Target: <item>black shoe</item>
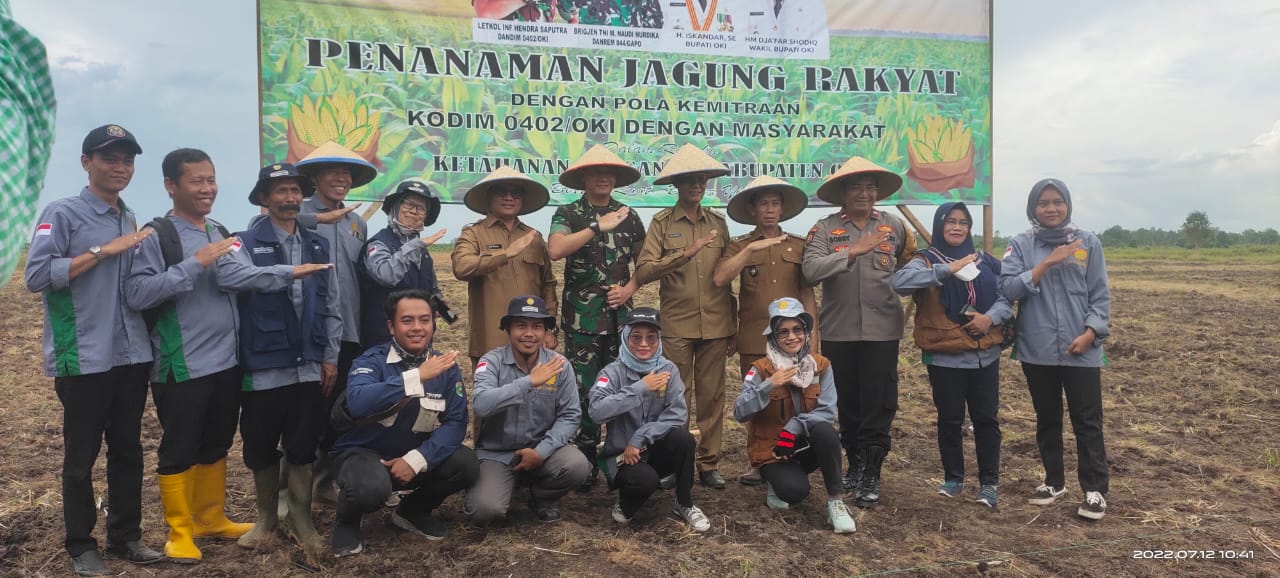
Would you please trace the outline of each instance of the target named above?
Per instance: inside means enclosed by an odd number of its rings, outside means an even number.
[[[593,464],[591,471],[588,477],[584,481],[576,490],[579,493],[589,493],[598,482],[600,472],[598,467]]]
[[[862,483],[864,473],[864,469],[862,464],[859,460],[856,464],[851,464],[842,480],[842,486],[845,491],[856,491]]]
[[[726,483],[724,479],[718,471],[719,470],[708,470],[699,473],[699,479],[700,483],[708,487],[719,490],[724,490],[726,487]]]
[[[403,530],[421,535],[430,540],[441,540],[448,534],[447,526],[442,522],[434,518],[429,511],[413,514],[402,512],[402,508],[397,508],[392,514],[390,520],[392,525]]]
[[[104,576],[111,575],[101,556],[95,548],[84,552],[77,556],[73,556],[71,560],[74,573],[78,576]]]
[[[554,503],[546,502],[537,499],[531,494],[528,505],[530,509],[540,521],[548,523],[559,521],[561,517],[560,511],[555,507]]]
[[[106,547],[105,551],[109,556],[125,560],[131,563],[139,565],[147,565],[162,561],[166,558],[164,553],[149,548],[140,541],[130,541],[130,542],[110,544]]]
[[[363,551],[363,544],[361,540],[359,522],[353,523],[348,523],[338,522],[334,526],[331,538],[331,549],[335,557],[338,558],[359,554]]]
[[[863,475],[855,496],[855,506],[862,508],[872,508],[879,504],[881,489],[881,473],[883,462],[887,453],[885,449],[877,447],[872,447],[862,451],[861,459],[863,466]]]

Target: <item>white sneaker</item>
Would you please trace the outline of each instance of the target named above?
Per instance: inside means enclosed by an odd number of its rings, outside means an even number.
[[[856,532],[856,524],[843,500],[839,499],[830,499],[827,501],[828,511],[828,522],[832,524],[833,529],[836,534],[844,534]]]
[[[1041,506],[1052,504],[1060,497],[1067,493],[1067,487],[1055,488],[1046,484],[1040,484],[1036,489],[1032,497],[1028,500],[1029,504]]]
[[[766,503],[769,508],[775,511],[784,511],[790,509],[790,504],[777,496],[771,484],[766,483],[767,489],[767,494]]]
[[[686,508],[682,506],[678,502],[673,505],[673,512],[686,522],[694,532],[704,532],[710,529],[711,524],[709,520],[705,515],[697,506],[693,506]]]
[[[1106,502],[1105,498],[1100,492],[1094,491],[1087,491],[1085,500],[1078,509],[1077,514],[1084,518],[1092,520],[1099,520],[1104,517],[1106,508]]]
[[[631,518],[626,516],[623,511],[620,502],[616,502],[612,508],[611,514],[613,519],[620,524],[626,524],[631,522]]]

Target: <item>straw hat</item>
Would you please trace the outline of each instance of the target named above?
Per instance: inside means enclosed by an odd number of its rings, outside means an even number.
[[[328,141],[314,150],[295,164],[300,171],[309,174],[321,166],[329,164],[336,164],[345,165],[350,170],[352,178],[351,188],[357,188],[365,185],[372,181],[377,175],[376,167],[363,158],[333,141]]]
[[[781,194],[783,207],[779,222],[788,220],[799,214],[808,205],[808,198],[800,188],[789,184],[779,179],[766,175],[760,175],[730,199],[727,209],[727,213],[730,218],[737,222],[749,225],[757,224],[750,211],[750,207],[759,193],[773,191]]]
[[[545,206],[549,201],[549,190],[539,182],[508,166],[504,165],[491,172],[469,189],[464,196],[464,203],[466,207],[475,212],[486,216],[489,211],[489,201],[488,192],[493,185],[503,183],[515,183],[523,187],[525,194],[520,215],[529,214]]]
[[[699,148],[687,143],[679,149],[665,164],[654,183],[656,185],[670,185],[676,177],[692,174],[705,174],[709,179],[729,174],[729,169],[723,164],[709,156]]]
[[[612,168],[616,175],[615,188],[627,186],[640,180],[640,172],[625,162],[617,155],[601,145],[595,145],[581,156],[560,175],[559,182],[569,188],[577,190],[585,190],[584,175],[585,169],[592,167],[603,166]]]
[[[854,156],[844,163],[837,172],[828,177],[819,188],[816,193],[817,197],[833,205],[840,206],[844,205],[844,191],[843,180],[847,177],[855,175],[866,174],[877,178],[879,189],[877,201],[883,200],[898,191],[903,183],[902,177],[862,157]]]

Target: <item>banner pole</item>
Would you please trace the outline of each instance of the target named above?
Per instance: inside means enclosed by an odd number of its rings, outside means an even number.
[[[984,251],[989,254],[993,251],[993,232],[994,228],[993,221],[993,204],[986,204],[983,208],[983,212],[984,222],[983,226],[984,246]]]
[[[363,220],[368,221],[370,217],[374,215],[381,208],[382,202],[380,201],[375,201],[366,209],[364,211],[362,215]]]
[[[921,221],[919,221],[907,205],[900,205],[895,206],[902,213],[917,232],[927,243],[932,243],[931,236],[931,231],[925,228]]]

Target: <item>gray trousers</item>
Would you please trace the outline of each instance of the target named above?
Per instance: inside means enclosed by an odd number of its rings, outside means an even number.
[[[511,465],[491,460],[480,459],[480,473],[478,481],[466,493],[465,505],[466,511],[477,524],[484,524],[505,516],[509,508],[513,491],[517,485],[529,486],[533,497],[542,502],[556,501],[583,483],[590,474],[590,464],[584,455],[575,446],[567,445],[557,450],[545,460],[541,468],[531,471],[513,472]]]

